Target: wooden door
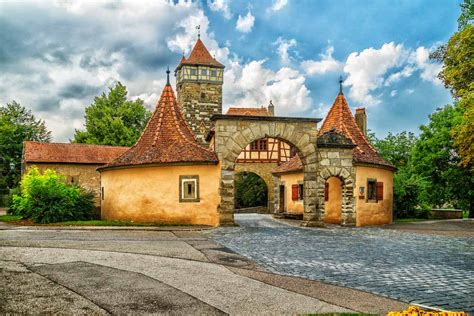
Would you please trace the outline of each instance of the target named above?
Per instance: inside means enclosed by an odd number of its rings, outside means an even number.
[[[284,185],[280,185],[279,190],[279,203],[280,201],[279,207],[279,211],[281,212],[285,212],[285,187]]]

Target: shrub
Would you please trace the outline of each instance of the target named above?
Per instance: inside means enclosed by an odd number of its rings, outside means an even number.
[[[84,190],[80,186],[66,184],[63,176],[58,174],[52,170],[45,170],[42,175],[36,167],[32,167],[24,176],[20,183],[20,194],[14,194],[12,199],[11,206],[12,214],[31,219],[37,223],[51,223],[65,221],[82,220],[86,220],[91,218],[94,209],[93,198],[93,194]]]

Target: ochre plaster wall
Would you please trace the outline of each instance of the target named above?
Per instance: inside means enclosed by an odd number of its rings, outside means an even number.
[[[218,207],[220,200],[219,192],[220,170],[220,165],[195,165],[191,166],[165,166],[106,170],[101,173],[101,184],[104,189],[104,197],[102,201],[102,218],[110,220],[128,220],[138,222],[154,222],[176,224],[192,224],[218,226],[219,220]],[[179,176],[199,175],[199,202],[179,202]]]
[[[342,211],[342,184],[341,180],[337,177],[331,177],[326,181],[329,185],[328,196],[328,201],[325,201],[325,217],[324,221],[327,223],[336,224],[341,224],[342,216],[341,209]]]
[[[304,175],[301,171],[301,173],[295,173],[285,174],[281,175],[280,182],[283,185],[285,185],[285,211],[291,213],[303,214],[304,210],[303,200],[292,201],[292,185],[295,184],[302,183],[303,181]]]
[[[98,207],[100,204],[100,174],[95,170],[99,167],[103,165],[99,164],[71,164],[63,163],[65,164],[39,163],[25,163],[25,173],[33,166],[37,166],[40,171],[42,172],[47,169],[51,169],[67,177],[77,177],[80,186],[84,188],[93,192],[95,196],[95,203]]]
[[[356,166],[356,186],[354,189],[354,194],[356,202],[356,225],[360,226],[390,224],[392,221],[393,195],[393,172],[389,170],[374,167],[360,166]],[[367,191],[367,179],[377,179],[377,182],[383,182],[383,200],[376,202],[367,202],[365,198]],[[364,186],[364,197],[360,200],[359,193],[359,188]]]

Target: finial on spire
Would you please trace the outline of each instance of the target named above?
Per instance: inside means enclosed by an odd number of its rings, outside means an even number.
[[[169,86],[170,86],[170,82],[169,77],[170,73],[169,66],[167,68],[166,74],[167,72],[167,81],[166,85]]]
[[[198,39],[200,39],[200,30],[201,26],[199,25],[197,25],[196,28],[198,35]]]
[[[339,79],[340,88],[339,95],[343,95],[342,84],[344,80],[343,79],[341,75]]]

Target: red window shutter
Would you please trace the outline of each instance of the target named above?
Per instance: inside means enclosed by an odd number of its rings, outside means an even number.
[[[329,184],[327,181],[325,184],[324,197],[325,201],[328,201],[329,199]]]
[[[292,187],[292,199],[293,201],[298,200],[298,186],[297,184],[293,184]]]
[[[376,200],[378,201],[382,201],[383,199],[383,182],[377,182],[376,187]]]

